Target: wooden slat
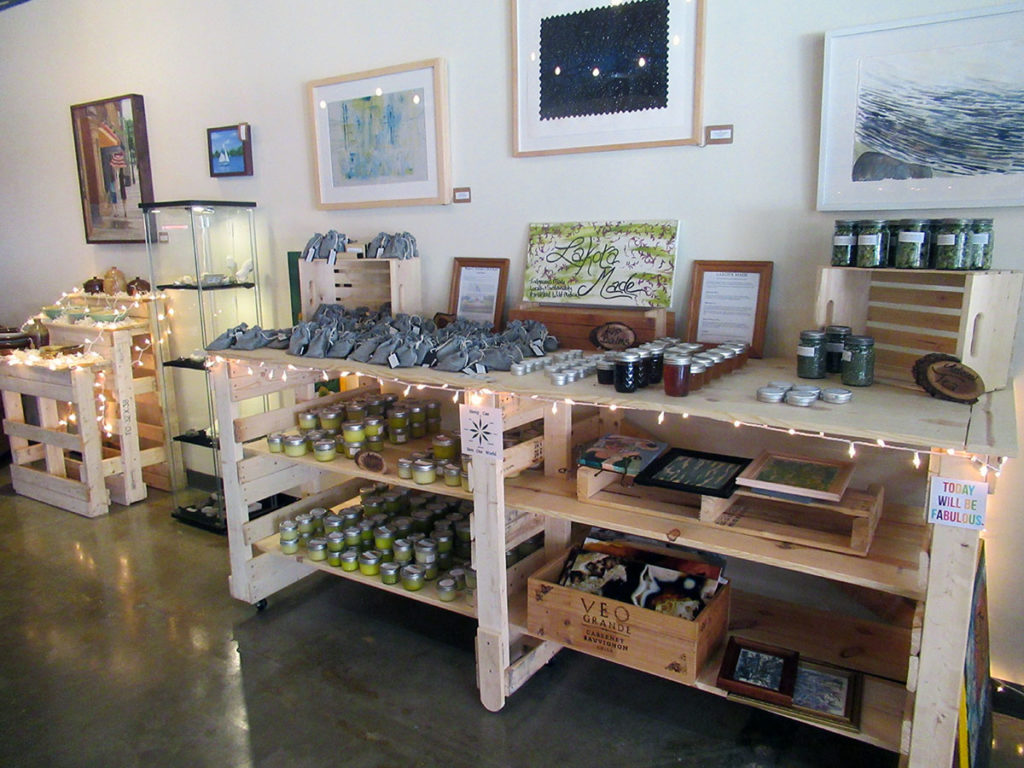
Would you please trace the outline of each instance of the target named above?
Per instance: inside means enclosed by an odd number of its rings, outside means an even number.
[[[282,492],[310,481],[313,476],[309,468],[301,466],[292,465],[273,473],[255,478],[241,485],[242,498],[247,508],[250,504],[268,497],[276,493]]]
[[[869,326],[876,326],[880,323],[930,329],[937,331],[958,332],[960,327],[960,314],[946,314],[924,310],[918,311],[911,309],[900,309],[870,305],[868,309],[867,320]]]
[[[885,344],[907,348],[919,353],[917,357],[930,353],[938,352],[955,355],[957,347],[957,339],[924,333],[918,333],[900,330],[895,330],[869,325],[868,332],[875,340],[876,344]]]
[[[66,450],[79,450],[81,446],[81,439],[79,435],[69,433],[61,429],[50,429],[4,419],[3,426],[5,433],[11,437],[17,437],[45,444],[57,446]]]
[[[308,496],[249,522],[243,526],[244,540],[248,546],[276,534],[280,521],[317,507],[335,508],[357,497],[359,488],[365,484],[364,480],[358,478],[343,482],[314,495]]]
[[[877,272],[873,270],[867,270],[868,274],[876,278],[875,282],[886,283],[895,283],[927,287],[940,287],[963,288],[967,275],[961,272],[954,272],[942,270],[887,270],[883,272]]]
[[[915,287],[897,288],[879,286],[873,284],[870,291],[869,303],[879,303],[959,309],[963,306],[964,295],[962,291],[923,291]]]
[[[540,436],[523,442],[504,450],[503,471],[505,475],[511,474],[525,470],[537,463],[544,460],[545,446],[545,436]]]
[[[33,376],[10,375],[5,373],[0,373],[0,389],[6,391],[63,401],[71,401],[73,397],[69,379],[65,370],[63,380],[55,382],[46,380]],[[27,368],[34,368],[34,366],[17,366],[20,375]]]

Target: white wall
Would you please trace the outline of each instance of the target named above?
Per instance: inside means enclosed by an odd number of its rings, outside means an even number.
[[[416,234],[425,263],[423,289],[429,308],[446,307],[451,257],[510,257],[512,298],[519,295],[528,221],[677,217],[682,223],[676,310],[684,308],[691,259],[772,259],[776,265],[768,333],[769,353],[789,354],[799,330],[810,323],[816,266],[825,262],[834,215],[814,211],[824,31],[992,4],[975,0],[756,0],[707,0],[705,123],[735,123],[735,144],[704,148],[667,148],[518,159],[512,158],[508,5],[504,0],[177,0],[167,3],[120,0],[34,0],[0,13],[0,264],[3,276],[0,323],[12,325],[95,272],[116,264],[130,276],[147,273],[144,246],[85,245],[68,108],[72,104],[127,93],[144,94],[156,199],[204,198],[258,201],[262,266],[278,323],[288,322],[285,253],[300,248],[312,232],[335,228],[357,238],[400,229]],[[474,189],[471,205],[344,212],[319,212],[314,205],[305,85],[309,80],[439,56],[448,60],[454,183]],[[1024,476],[1015,461],[1004,472],[988,531],[994,673],[1024,681],[1024,654],[1014,640],[1024,634],[1024,596],[1015,578],[1024,554],[1024,526],[1011,519],[1011,500],[1023,496]],[[254,126],[255,176],[214,181],[207,174],[204,129],[242,121]],[[1024,235],[1024,212],[1012,208],[990,210],[996,229],[996,267],[1024,268],[1018,246]],[[960,212],[930,211],[936,217]]]

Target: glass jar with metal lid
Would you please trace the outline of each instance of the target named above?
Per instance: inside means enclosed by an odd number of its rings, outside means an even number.
[[[846,340],[843,356],[842,383],[847,386],[870,386],[873,382],[875,356],[874,339],[868,336],[851,335]]]
[[[835,220],[831,261],[831,266],[844,267],[855,266],[856,257],[856,230],[857,222],[853,220]]]
[[[381,435],[384,430],[384,419],[378,416],[369,416],[362,422],[367,437]]]
[[[299,537],[298,525],[294,519],[285,519],[280,521],[279,526],[279,533],[281,541],[297,540]]]
[[[857,246],[856,267],[876,268],[888,266],[889,236],[888,222],[884,220],[863,220],[858,223],[857,230]]]
[[[704,367],[704,377],[703,381],[704,385],[709,385],[719,374],[715,371],[716,365],[716,359],[707,351],[696,354],[693,356],[694,362],[700,362]]]
[[[345,539],[344,534],[340,531],[332,530],[326,533],[325,538],[327,545],[327,551],[340,552],[345,548]]]
[[[701,389],[706,385],[706,366],[703,361],[700,361],[695,358],[691,358],[689,392],[692,393]]]
[[[360,553],[360,550],[356,548],[351,548],[344,550],[341,554],[341,570],[350,572],[358,570],[358,561]]]
[[[357,399],[345,402],[345,416],[348,421],[361,421],[367,416],[367,404],[365,400]]]
[[[409,440],[409,432],[407,428],[401,427],[389,427],[389,441],[395,445],[407,444]]]
[[[449,461],[453,460],[458,456],[458,451],[455,440],[452,436],[442,433],[435,435],[432,439],[432,445],[434,457],[438,460]]]
[[[282,453],[284,449],[283,446],[285,436],[281,433],[274,433],[267,436],[267,442],[269,453]]]
[[[358,524],[346,526],[343,532],[346,546],[351,547],[360,547],[362,544],[362,540],[360,528]]]
[[[409,564],[402,567],[400,573],[400,577],[402,585],[407,591],[418,591],[423,588],[425,581],[425,573],[423,568],[414,564]]]
[[[409,414],[406,408],[397,406],[390,409],[387,416],[388,426],[390,430],[400,429],[408,429],[409,421]]]
[[[650,384],[651,364],[651,353],[649,349],[642,347],[636,347],[628,350],[640,355],[639,365],[637,366],[636,381],[637,389],[644,389]]]
[[[367,576],[379,575],[381,562],[381,552],[372,549],[360,553],[358,563],[360,573]]]
[[[932,265],[935,269],[958,270],[963,270],[968,268],[966,245],[970,222],[966,219],[944,219],[939,222],[934,240]]]
[[[680,397],[689,395],[692,358],[685,353],[668,350],[664,355],[663,374],[663,384],[665,395],[672,397]]]
[[[338,515],[330,512],[323,518],[324,530],[326,534],[332,531],[342,532],[345,525],[344,520]]]
[[[423,405],[417,402],[418,403],[407,403],[407,409],[409,416],[409,422],[412,424],[423,424],[425,425],[427,417],[426,411]]]
[[[841,373],[842,367],[842,357],[846,338],[853,333],[851,327],[843,325],[828,325],[825,330],[825,368],[827,373]]]
[[[311,534],[315,529],[315,524],[312,515],[307,512],[295,514],[295,520],[299,534]]]
[[[439,579],[436,585],[438,596],[442,602],[451,602],[455,600],[457,596],[457,585],[454,579],[447,577]]]
[[[337,454],[335,439],[322,439],[312,444],[314,457],[317,461],[329,461],[334,460]]]
[[[380,566],[380,574],[382,583],[391,585],[395,585],[399,583],[400,579],[399,573],[402,566],[401,563],[393,562],[383,562]]]
[[[443,465],[444,479],[444,485],[449,486],[456,487],[460,486],[461,467],[458,465],[450,462]]]
[[[970,230],[967,236],[966,257],[968,264],[967,268],[977,270],[986,270],[991,269],[992,263],[993,241],[993,219],[988,218],[984,219],[972,219],[970,226]]]
[[[418,484],[429,484],[436,481],[436,465],[434,461],[424,458],[413,461],[412,472],[414,481]]]
[[[607,355],[596,362],[596,374],[598,383],[604,385],[614,385],[614,361]]]
[[[303,435],[289,435],[284,438],[284,455],[292,457],[297,457],[305,455],[309,449],[309,444]]]
[[[396,536],[396,529],[390,525],[379,525],[374,530],[374,548],[381,551],[388,550],[392,550]]]
[[[319,418],[317,412],[312,410],[300,412],[297,416],[297,422],[300,430],[310,430],[318,428],[319,424]]]
[[[366,435],[366,429],[363,421],[347,421],[342,426],[342,437],[345,442],[361,442],[365,441]]]
[[[731,373],[736,369],[737,363],[737,356],[735,350],[729,346],[721,345],[710,350],[717,354],[721,355],[723,359],[722,363],[724,375]]]
[[[327,556],[326,551],[327,543],[325,539],[317,537],[313,537],[307,543],[307,555],[310,560],[316,562],[325,561]]]
[[[392,550],[394,554],[394,561],[400,563],[407,563],[413,561],[413,544],[406,538],[396,538],[393,543]]]
[[[635,393],[638,387],[637,382],[641,359],[640,354],[634,350],[625,350],[617,354],[614,360],[614,386],[616,391],[622,393]]]
[[[346,458],[354,460],[363,449],[365,444],[362,442],[346,442],[342,441],[342,445]]]
[[[413,460],[408,457],[399,457],[396,462],[396,471],[399,478],[404,479],[412,479],[412,468]]]
[[[648,350],[650,354],[648,368],[648,385],[656,385],[662,383],[664,353],[666,345],[655,343],[644,344],[644,349]]]
[[[797,375],[802,378],[817,379],[826,377],[826,332],[814,329],[800,331],[800,339],[797,349]]]
[[[895,238],[893,246],[893,266],[902,269],[926,269],[930,267],[930,256],[932,244],[931,225],[930,221],[925,219],[907,219],[899,222],[896,228]]]
[[[320,418],[320,426],[325,429],[340,429],[345,413],[344,407],[340,406],[328,406],[320,410],[319,420]]]

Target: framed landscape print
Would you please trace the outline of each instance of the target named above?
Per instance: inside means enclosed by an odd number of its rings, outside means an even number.
[[[138,203],[154,202],[143,97],[135,93],[71,106],[71,118],[76,154],[85,232],[87,243],[145,243],[144,217]]]
[[[594,0],[513,0],[514,155],[522,156],[700,143],[701,136],[704,0],[632,0],[626,4]]]
[[[654,486],[685,492],[727,498],[735,491],[737,476],[750,464],[750,459],[688,450],[677,448],[672,448],[641,471],[636,478],[636,484]]]
[[[826,34],[817,202],[819,210],[873,210],[1009,206],[1024,205],[1024,66],[1024,4],[1015,4],[834,31]]]
[[[207,129],[207,151],[211,177],[253,176],[253,163],[251,139],[251,128],[247,122],[234,125]]]
[[[840,501],[847,487],[855,466],[852,462],[802,457],[769,452],[764,452],[739,474],[735,482],[741,485],[770,494],[831,501]]]
[[[308,85],[318,208],[335,209],[436,204],[448,204],[451,198],[446,71],[440,58],[314,81]]]
[[[730,635],[717,680],[717,686],[731,692],[783,706],[792,706],[799,656],[797,652],[741,638]]]

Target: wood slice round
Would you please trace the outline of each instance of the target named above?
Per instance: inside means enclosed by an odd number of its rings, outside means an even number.
[[[596,347],[606,350],[623,350],[635,345],[637,341],[637,334],[631,327],[621,322],[609,322],[593,329],[589,335],[590,342]]]
[[[372,472],[384,472],[386,468],[386,463],[382,455],[378,452],[367,450],[363,450],[358,453],[355,460],[357,465],[364,470]]]
[[[926,380],[926,371],[929,365],[935,362],[945,361],[960,362],[960,358],[946,353],[930,353],[919,358],[914,364],[912,368],[912,372],[914,380],[920,387],[925,388]]]
[[[951,401],[972,404],[985,392],[984,384],[979,374],[967,366],[959,362],[944,360],[933,362],[926,367],[924,374],[924,389],[932,396]]]

